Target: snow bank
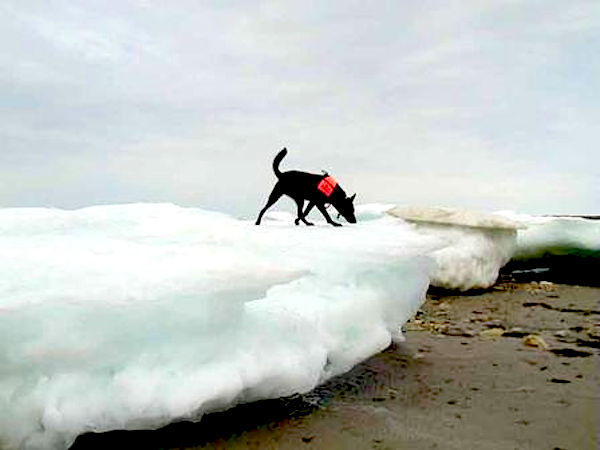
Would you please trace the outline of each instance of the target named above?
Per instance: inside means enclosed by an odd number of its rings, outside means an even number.
[[[401,337],[400,327],[412,316],[425,298],[430,260],[426,255],[441,246],[439,239],[418,234],[407,224],[391,217],[380,217],[357,225],[335,228],[329,226],[295,227],[292,221],[274,220],[271,214],[260,227],[224,215],[196,209],[157,204],[95,207],[74,211],[43,209],[0,209],[0,449],[67,449],[80,432],[119,429],[155,428],[180,418],[198,420],[202,413],[244,402],[306,392],[325,379],[345,371]]]
[[[432,286],[463,291],[490,287],[496,282],[500,270],[513,256],[516,244],[518,224],[506,217],[482,212],[442,208],[395,207],[387,210],[387,214],[407,221],[414,225],[417,231],[426,236],[434,236],[444,239],[447,245],[432,254],[436,264],[430,276]]]

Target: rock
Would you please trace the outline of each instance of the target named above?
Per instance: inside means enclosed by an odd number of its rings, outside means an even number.
[[[570,334],[568,330],[562,330],[554,333],[555,336],[557,337],[564,338],[568,336]]]
[[[556,287],[552,282],[544,281],[539,282],[533,281],[527,286],[524,286],[526,290],[534,294],[545,294],[549,292],[555,293]]]
[[[481,331],[480,336],[484,338],[493,339],[499,338],[500,337],[504,334],[505,330],[502,328],[493,328]]]
[[[523,340],[524,345],[537,348],[545,349],[549,348],[547,344],[540,336],[532,334],[528,334],[530,335],[525,336]]]

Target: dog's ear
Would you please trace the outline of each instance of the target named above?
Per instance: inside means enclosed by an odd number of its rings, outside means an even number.
[[[354,201],[356,197],[356,193],[354,194],[350,197],[349,198],[350,201],[353,202],[354,202]]]

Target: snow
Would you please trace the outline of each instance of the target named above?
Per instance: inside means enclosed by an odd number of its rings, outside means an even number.
[[[223,214],[165,204],[144,204],[92,207],[74,211],[47,209],[0,209],[0,449],[66,449],[81,432],[139,428],[155,428],[177,419],[199,420],[203,413],[243,402],[307,392],[321,382],[348,369],[402,337],[400,329],[422,303],[429,282],[430,252],[442,245],[439,239],[418,235],[408,223],[381,215],[358,225],[335,228],[323,223],[313,227],[296,227],[286,214],[270,214],[261,227]]]

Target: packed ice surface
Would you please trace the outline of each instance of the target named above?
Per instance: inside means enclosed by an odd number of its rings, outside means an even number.
[[[260,227],[222,214],[166,204],[91,207],[74,211],[47,209],[0,209],[0,449],[65,449],[83,432],[157,427],[182,418],[198,420],[202,413],[253,400],[306,392],[322,381],[344,371],[402,337],[400,329],[422,303],[429,281],[430,253],[442,245],[437,238],[418,234],[405,222],[379,213],[356,225],[334,228],[322,222],[314,227],[295,227],[290,217],[271,213]]]
[[[600,225],[600,220],[582,217],[538,216],[530,216],[522,214],[508,213],[503,213],[524,227],[518,234],[516,251],[512,260],[507,268],[516,276],[526,278],[534,276],[557,282],[595,286],[600,286]]]
[[[581,217],[535,216],[510,212],[501,212],[502,215],[520,225],[523,229],[519,230],[514,259],[521,260],[537,259],[547,256],[560,256],[573,255],[600,258],[600,220],[592,220]]]
[[[547,266],[549,257],[553,258],[552,264],[560,270],[576,264],[573,268],[581,274],[589,273],[588,279],[593,278],[600,261],[600,221],[577,217],[534,216],[509,212],[490,212],[446,208],[424,207],[401,207],[390,205],[369,205],[364,218],[376,217],[378,213],[385,213],[402,219],[412,224],[418,232],[428,236],[435,236],[444,240],[447,245],[431,254],[435,262],[430,277],[431,285],[443,288],[464,291],[491,287],[497,280],[500,269],[510,262],[523,262],[528,269],[541,265]],[[564,256],[578,257],[565,260],[555,258]]]
[[[432,254],[435,264],[430,276],[431,285],[442,288],[463,291],[488,288],[496,283],[500,270],[513,256],[516,244],[518,224],[508,218],[493,213],[445,208],[421,207],[395,207],[387,210],[388,214],[405,220],[413,224],[417,231],[427,236],[434,236],[444,239],[447,245]]]

